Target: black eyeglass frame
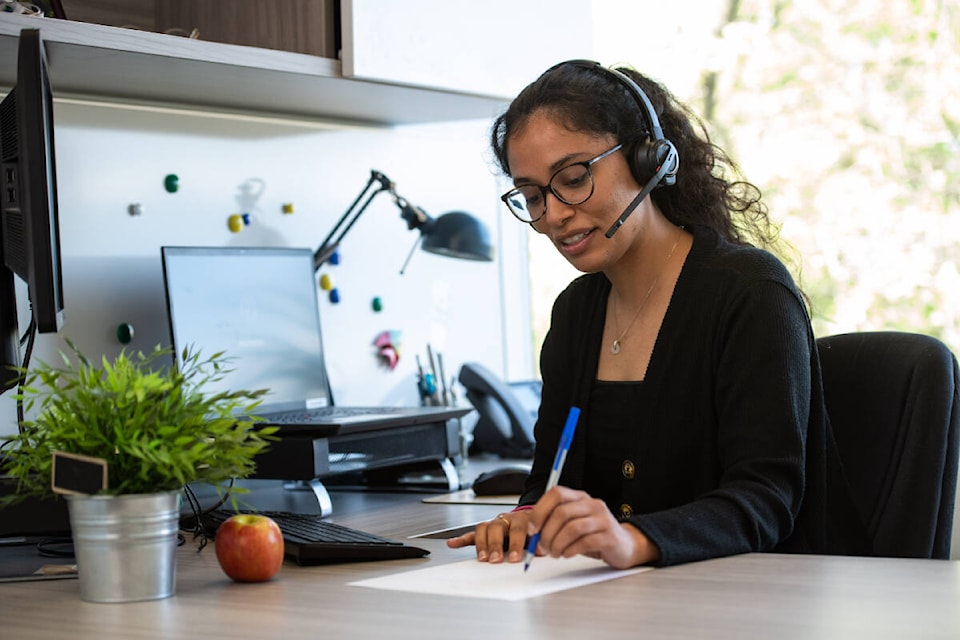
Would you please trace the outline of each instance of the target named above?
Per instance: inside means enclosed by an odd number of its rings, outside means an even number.
[[[623,143],[619,143],[612,148],[591,159],[567,165],[557,170],[551,177],[546,186],[531,184],[521,185],[510,190],[502,195],[501,199],[515,218],[524,223],[532,224],[542,219],[546,212],[546,197],[549,190],[557,199],[565,204],[573,206],[582,204],[592,197],[595,187],[595,180],[591,168],[593,164],[611,155],[623,147]],[[589,193],[582,199],[578,201],[570,201],[561,196],[553,186],[554,179],[561,173],[575,166],[581,166],[585,168],[591,184]],[[521,189],[535,187],[540,190],[543,200],[543,210],[539,216],[529,219],[525,219],[518,214],[509,203],[509,198],[515,194],[520,194]]]

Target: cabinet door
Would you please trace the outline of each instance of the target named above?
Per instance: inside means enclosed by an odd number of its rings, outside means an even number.
[[[588,0],[486,0],[405,0],[401,2],[384,2],[380,0],[341,0],[342,74],[348,77],[507,98],[511,98],[549,66],[568,58],[592,58],[592,3]]]
[[[155,31],[154,5],[156,0],[62,0],[61,4],[63,12],[68,20],[98,24],[109,26],[133,28],[148,31]]]

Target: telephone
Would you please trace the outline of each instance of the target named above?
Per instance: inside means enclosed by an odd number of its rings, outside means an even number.
[[[528,459],[533,457],[534,448],[533,429],[540,400],[541,382],[536,380],[512,383],[505,383],[489,370],[477,363],[464,363],[461,368],[458,379],[465,389],[467,398],[480,415],[473,431],[473,441],[469,453],[490,452],[506,458]]]

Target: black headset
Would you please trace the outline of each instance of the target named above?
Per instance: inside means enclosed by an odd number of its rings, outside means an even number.
[[[636,82],[626,74],[616,69],[604,67],[600,63],[589,60],[571,60],[554,65],[547,73],[561,66],[572,65],[608,74],[617,82],[628,89],[636,102],[644,120],[644,128],[650,131],[650,138],[640,140],[625,154],[633,176],[639,183],[644,185],[641,191],[606,233],[607,238],[611,237],[646,196],[656,187],[675,185],[679,163],[679,154],[674,144],[664,137],[657,115],[649,98]]]

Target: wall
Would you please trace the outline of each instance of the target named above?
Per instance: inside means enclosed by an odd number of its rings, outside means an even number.
[[[136,332],[128,348],[149,349],[156,343],[169,344],[159,249],[163,245],[317,246],[364,185],[373,168],[395,181],[398,192],[434,216],[453,209],[469,211],[489,226],[498,252],[496,263],[460,261],[416,251],[403,276],[398,273],[419,234],[407,230],[389,196],[383,193],[370,206],[342,244],[340,265],[324,267],[341,293],[341,302],[333,305],[322,291],[320,310],[334,396],[340,404],[416,404],[415,356],[425,357],[427,343],[444,355],[446,378],[454,377],[463,361],[476,360],[510,378],[533,376],[532,349],[520,314],[503,314],[504,305],[523,310],[525,271],[522,236],[516,225],[504,225],[497,195],[503,188],[488,159],[488,121],[396,128],[348,128],[318,123],[161,110],[58,99],[55,108],[61,235],[67,322],[59,335],[41,335],[33,357],[50,361],[68,336],[89,356],[114,355],[122,348],[115,333],[120,323],[130,323]],[[400,331],[401,363],[392,371],[381,365],[372,346],[373,339],[383,330]],[[0,434],[15,430],[15,407],[9,393],[0,398]],[[250,212],[251,224],[235,235],[227,227],[229,215]],[[165,175],[178,175],[180,191],[169,194],[164,188]],[[519,270],[513,283],[501,286],[502,274]],[[375,295],[381,297],[384,309],[377,314],[370,306]],[[25,292],[21,291],[21,326],[26,326]],[[142,214],[129,215],[128,205],[139,202]],[[281,213],[284,203],[293,203],[294,214]]]

